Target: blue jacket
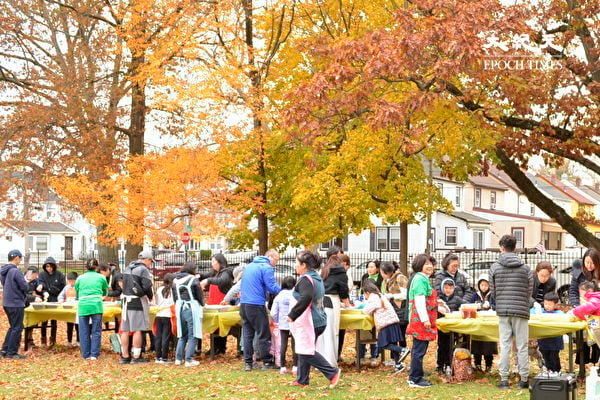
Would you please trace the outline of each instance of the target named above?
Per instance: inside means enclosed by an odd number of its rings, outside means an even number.
[[[25,300],[28,289],[28,285],[23,275],[15,264],[5,264],[0,270],[0,282],[3,286],[3,307],[25,307]]]
[[[244,267],[241,283],[240,294],[241,292],[240,304],[247,304],[264,306],[267,301],[266,293],[278,294],[282,288],[276,283],[274,269],[270,264],[269,258],[262,256],[258,256],[249,264]]]
[[[552,337],[543,339],[538,339],[538,345],[540,351],[559,351],[564,349],[564,345],[563,336]],[[543,309],[542,313],[563,314],[565,313],[560,310],[556,310],[549,312]],[[535,311],[532,307],[532,313],[535,313]]]

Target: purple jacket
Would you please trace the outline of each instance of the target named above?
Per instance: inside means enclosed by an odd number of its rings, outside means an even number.
[[[3,286],[3,307],[25,307],[25,300],[28,289],[28,285],[23,275],[15,264],[6,264],[0,268],[0,282]]]

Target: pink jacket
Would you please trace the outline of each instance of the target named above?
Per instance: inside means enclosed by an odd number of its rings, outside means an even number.
[[[387,326],[391,325],[395,323],[399,323],[399,319],[393,307],[385,296],[381,295],[371,294],[367,300],[363,312],[367,314],[372,314],[375,322],[376,328],[380,330]]]
[[[579,318],[585,321],[587,315],[600,316],[600,292],[588,292],[583,296],[586,298],[587,302],[573,309],[573,314]]]

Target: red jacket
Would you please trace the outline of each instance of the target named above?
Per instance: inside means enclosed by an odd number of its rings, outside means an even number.
[[[573,314],[579,318],[585,321],[587,315],[591,315],[600,316],[600,292],[587,292],[584,296],[587,302],[573,309]]]

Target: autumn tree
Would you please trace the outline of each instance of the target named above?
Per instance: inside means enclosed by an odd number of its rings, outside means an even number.
[[[312,140],[339,127],[366,124],[370,125],[403,126],[411,112],[423,114],[423,128],[428,126],[427,117],[435,104],[443,104],[449,120],[460,120],[458,114],[465,113],[472,122],[468,124],[481,131],[481,136],[496,141],[492,153],[481,153],[500,161],[504,169],[531,200],[585,245],[598,246],[598,240],[562,210],[535,189],[520,170],[532,154],[541,154],[550,163],[560,163],[561,158],[569,158],[598,173],[593,156],[598,154],[597,132],[598,122],[598,54],[597,31],[599,10],[597,2],[548,1],[533,5],[524,3],[508,6],[493,0],[475,2],[459,0],[440,2],[414,0],[408,7],[397,9],[394,24],[384,29],[375,29],[357,38],[315,48],[329,60],[318,74],[294,93],[303,95],[286,117],[305,137]],[[519,52],[531,68],[511,71],[486,68],[504,57],[513,57],[519,39],[522,45]],[[385,87],[392,91],[408,87],[403,96],[381,96]],[[541,61],[558,63],[556,68],[537,68]],[[438,160],[442,166],[453,164],[456,158],[444,157]],[[583,48],[584,57],[575,54],[575,48]],[[477,146],[463,151],[476,151]]]

